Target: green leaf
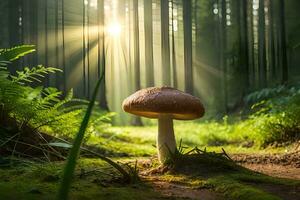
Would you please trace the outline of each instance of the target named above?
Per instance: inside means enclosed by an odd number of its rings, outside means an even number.
[[[72,145],[71,145],[67,143],[57,142],[53,142],[55,143],[48,143],[49,146],[58,147],[69,149],[72,148]]]
[[[35,46],[33,45],[21,45],[23,46],[19,46],[8,49],[4,49],[1,51],[0,52],[0,60],[9,61],[13,61],[19,59],[19,58],[24,56],[35,51]]]

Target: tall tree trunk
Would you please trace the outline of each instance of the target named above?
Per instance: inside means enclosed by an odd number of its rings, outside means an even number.
[[[183,15],[184,35],[184,57],[185,85],[185,91],[188,93],[193,94],[193,79],[192,60],[192,22],[191,9],[192,11],[191,4],[191,0],[183,0]]]
[[[56,67],[60,67],[59,58],[60,58],[59,51],[59,4],[58,0],[55,0],[55,25],[54,30],[55,28],[55,65]],[[57,74],[56,76],[56,80],[55,84],[57,88],[61,89],[61,74]]]
[[[242,72],[240,74],[242,78],[242,87],[243,93],[242,91],[242,96],[246,94],[248,92],[249,86],[249,67],[248,48],[248,35],[247,6],[247,1],[237,1],[238,10],[239,30],[239,67],[241,68],[240,72]]]
[[[83,78],[83,91],[84,97],[88,99],[88,65],[87,61],[88,57],[87,53],[88,45],[86,42],[87,36],[88,38],[88,34],[86,31],[86,27],[88,27],[88,24],[86,24],[88,16],[88,12],[87,12],[89,5],[86,5],[86,0],[83,0],[82,3],[82,24],[82,28],[83,32],[82,37],[83,58],[83,64],[82,68]]]
[[[273,25],[274,12],[273,1],[271,0],[269,0],[269,60],[270,70],[270,74],[273,79],[275,79],[276,75],[275,55],[275,49],[274,38],[275,40],[274,33],[274,23]]]
[[[169,1],[167,0],[161,0],[161,43],[162,63],[161,61],[162,67],[162,76],[163,84],[167,86],[170,86],[171,82],[170,75],[170,52],[169,33]]]
[[[103,72],[104,74],[104,78],[100,86],[100,94],[99,101],[100,107],[104,110],[108,110],[108,107],[106,95],[106,77],[105,73],[106,63],[106,52],[105,43],[104,22],[105,18],[104,11],[104,0],[98,0],[98,25],[99,23],[98,30],[98,76],[99,79]]]
[[[152,0],[144,0],[144,21],[145,41],[145,54],[146,74],[146,85],[147,87],[154,86],[154,73],[153,54],[153,32],[152,13]]]
[[[48,51],[49,51],[48,44],[49,43],[48,36],[48,0],[44,0],[45,4],[44,9],[44,16],[45,14],[44,23],[45,27],[44,28],[44,37],[45,53],[45,61],[44,65],[47,66],[49,66]],[[45,78],[45,83],[43,84],[47,87],[51,86],[50,85],[50,78],[48,74]]]
[[[63,86],[63,90],[66,95],[67,90],[66,83],[66,59],[65,42],[65,0],[62,0],[62,29],[61,33],[62,39],[62,51],[63,55],[62,56],[63,72],[63,82],[62,80]]]
[[[228,111],[228,105],[227,101],[228,101],[227,81],[227,61],[226,57],[227,47],[227,38],[226,19],[226,2],[225,0],[221,0],[220,4],[220,10],[221,14],[219,20],[219,24],[220,50],[220,60],[219,58],[221,71],[222,73],[221,88],[223,88],[223,97],[224,103],[223,101],[225,113],[229,112]]]
[[[255,58],[254,45],[254,27],[253,10],[253,1],[249,2],[248,13],[249,19],[248,34],[249,32],[248,38],[248,42],[249,50],[248,54],[249,60],[249,76],[250,84],[249,88],[251,91],[254,87],[255,88],[256,83],[255,82],[255,61],[254,56]]]
[[[176,59],[175,42],[175,30],[174,21],[175,23],[174,16],[174,0],[171,1],[172,9],[171,7],[172,11],[172,31],[171,35],[172,41],[172,60],[173,76],[173,87],[176,88],[178,87],[177,78],[177,66]]]
[[[288,69],[287,56],[286,39],[285,21],[285,4],[284,0],[280,0],[279,3],[279,21],[280,27],[279,32],[280,30],[281,44],[281,50],[282,56],[281,60],[282,68],[282,83],[285,84],[287,83],[288,79]]]
[[[258,37],[258,47],[259,71],[259,77],[260,87],[266,87],[267,85],[266,76],[267,78],[266,59],[266,51],[265,32],[265,10],[264,12],[265,7],[264,0],[259,0],[259,18]]]
[[[133,0],[133,33],[134,47],[133,45],[134,50],[133,54],[134,60],[134,78],[135,80],[134,85],[135,91],[139,90],[141,86],[140,79],[140,56],[139,45],[140,47],[139,40],[139,19],[138,4],[138,0]],[[133,119],[132,125],[139,126],[143,125],[142,124],[141,118],[137,116],[134,116]]]
[[[12,46],[20,45],[21,43],[21,30],[19,22],[19,18],[21,17],[21,5],[22,1],[18,0],[9,0],[9,17],[10,21],[9,26],[9,44],[12,48]]]

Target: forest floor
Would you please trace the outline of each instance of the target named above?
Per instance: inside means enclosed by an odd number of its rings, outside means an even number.
[[[293,163],[296,158],[291,156],[278,162],[278,157],[283,157],[283,155],[278,155],[270,156],[255,154],[232,154],[231,157],[236,163],[252,171],[261,173],[270,177],[284,178],[280,180],[287,180],[287,182],[283,184],[278,184],[275,180],[268,182],[253,180],[243,180],[240,182],[258,189],[271,195],[270,197],[260,197],[261,193],[257,196],[249,196],[241,199],[271,199],[296,200],[300,200],[300,166]],[[225,191],[219,192],[210,188],[190,186],[189,182],[177,180],[173,181],[174,177],[169,180],[163,178],[159,175],[153,175],[151,176],[142,176],[144,179],[152,184],[154,189],[166,197],[177,199],[212,200],[221,200],[230,198],[235,199],[240,199],[238,196],[243,194],[241,193],[236,196],[232,196],[232,194],[223,195]],[[297,179],[299,183],[292,186],[286,183]],[[298,153],[298,162],[300,157]]]
[[[96,158],[88,158],[82,157],[78,163],[71,191],[71,199],[140,200],[172,199],[185,200],[199,199],[204,200],[280,200],[300,200],[300,153],[299,144],[291,144],[287,146],[270,147],[262,149],[254,147],[246,147],[237,145],[211,146],[206,148],[207,152],[221,153],[223,147],[231,159],[215,159],[214,154],[186,155],[171,168],[160,168],[155,156],[157,150],[153,147],[155,143],[156,127],[137,128],[133,127],[111,127],[112,132],[95,137],[91,137],[86,145],[94,151],[114,157],[114,160],[124,163],[134,164],[137,159],[140,181],[130,184],[120,182],[120,175],[106,163]],[[13,160],[0,157],[0,199],[54,199],[58,189],[64,162],[60,161],[52,162],[37,162],[19,159]],[[185,151],[196,146],[201,146],[196,138],[196,134],[187,135],[181,127],[178,128],[183,132],[177,134],[177,139],[182,137]]]

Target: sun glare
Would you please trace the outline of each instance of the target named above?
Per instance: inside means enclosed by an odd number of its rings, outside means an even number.
[[[117,37],[120,35],[121,31],[121,25],[117,23],[113,23],[115,24],[110,24],[107,28],[107,30],[108,34],[112,36]]]

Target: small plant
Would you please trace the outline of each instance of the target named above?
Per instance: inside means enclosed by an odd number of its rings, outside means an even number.
[[[88,105],[88,107],[86,111],[78,132],[74,140],[73,145],[69,153],[66,165],[64,171],[62,180],[57,198],[57,199],[62,200],[68,199],[68,196],[72,180],[79,154],[81,145],[83,141],[90,119],[92,115],[93,108],[95,104],[98,90],[103,79],[105,75],[104,69],[101,76],[97,82],[95,87],[93,93],[91,100]],[[128,172],[120,165],[112,160],[104,156],[98,154],[98,157],[106,162],[116,169],[121,173],[123,177],[123,181],[128,182],[132,181],[137,180],[137,171],[136,164],[134,170],[130,166]]]

